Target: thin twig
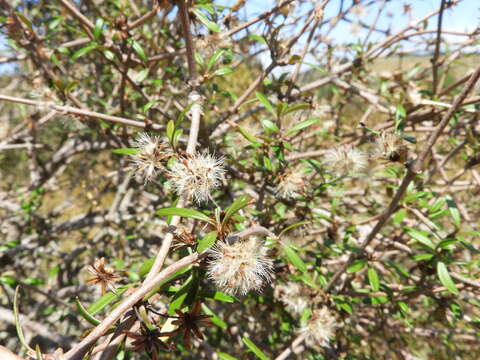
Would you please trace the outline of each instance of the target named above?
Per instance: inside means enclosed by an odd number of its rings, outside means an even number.
[[[437,28],[437,33],[435,49],[434,55],[431,60],[432,64],[433,79],[432,88],[432,93],[435,95],[437,91],[438,81],[438,61],[440,50],[441,37],[442,31],[442,25],[443,15],[445,8],[445,0],[441,0],[440,12],[439,14]]]
[[[0,101],[8,101],[28,105],[40,107],[47,107],[60,113],[65,114],[65,113],[99,119],[111,122],[118,123],[135,127],[144,128],[151,128],[152,130],[159,131],[164,129],[164,127],[157,124],[148,124],[144,122],[129,119],[116,116],[108,115],[88,110],[81,109],[69,106],[56,105],[56,104],[38,101],[4,95],[0,95]]]
[[[455,100],[451,108],[446,112],[441,121],[429,138],[423,150],[414,163],[407,169],[407,173],[395,195],[379,220],[375,226],[358,248],[365,249],[375,237],[395,211],[409,184],[422,169],[424,161],[443,130],[447,125],[453,115],[461,105],[476,83],[480,76],[480,66],[472,75],[462,91]],[[355,258],[355,254],[351,254],[346,262],[332,277],[326,286],[325,291],[331,291],[336,282]]]
[[[150,281],[145,283],[137,290],[133,293],[120,304],[96,327],[79,343],[69,350],[65,355],[65,360],[81,360],[95,342],[127,311],[152,290],[159,284],[177,271],[189,265],[194,263],[206,255],[194,253],[185,257],[171,265],[164,270],[154,276]]]

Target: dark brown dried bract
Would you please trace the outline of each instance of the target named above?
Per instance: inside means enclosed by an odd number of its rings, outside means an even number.
[[[107,288],[111,290],[111,291],[115,293],[115,288],[112,282],[119,281],[122,277],[117,276],[113,268],[105,266],[105,258],[103,257],[99,259],[96,259],[93,266],[88,265],[87,269],[94,277],[86,281],[87,283],[96,284],[101,284],[102,294],[106,293]]]
[[[179,327],[177,329],[168,333],[165,333],[165,335],[170,336],[174,336],[183,331],[183,338],[185,346],[189,349],[191,348],[191,336],[192,334],[203,341],[204,337],[198,327],[204,326],[208,326],[212,325],[210,318],[213,316],[209,315],[199,315],[201,308],[201,302],[196,302],[190,311],[185,313],[180,310],[174,310],[177,314],[176,320],[172,321],[172,325],[176,325]]]
[[[131,343],[134,352],[140,352],[144,350],[151,356],[152,360],[158,360],[158,352],[161,350],[170,350],[170,347],[162,341],[161,342],[160,337],[164,335],[157,329],[150,330],[144,327],[142,327],[140,334],[130,332],[126,331],[124,335],[135,340]]]

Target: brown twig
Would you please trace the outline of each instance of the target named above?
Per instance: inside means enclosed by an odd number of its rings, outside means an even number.
[[[411,181],[415,178],[416,174],[420,173],[423,168],[423,164],[431,149],[437,140],[439,136],[454,114],[462,104],[465,99],[473,88],[480,76],[480,66],[472,75],[462,91],[456,98],[452,106],[445,114],[439,124],[429,138],[423,150],[413,164],[407,169],[407,173],[395,195],[387,208],[372,230],[358,248],[365,249],[375,237],[393,214],[397,206]],[[355,258],[355,255],[351,254],[346,262],[332,277],[326,286],[324,291],[331,291],[336,282]]]

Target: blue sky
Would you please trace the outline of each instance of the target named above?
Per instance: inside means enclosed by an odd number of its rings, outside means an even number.
[[[435,10],[440,6],[441,0],[391,0],[387,4],[383,13],[378,23],[378,27],[385,30],[390,27],[393,32],[400,29],[406,25],[409,20],[407,16],[403,16],[403,8],[404,4],[409,3],[412,9],[411,16],[415,20]],[[453,8],[445,11],[443,19],[443,29],[451,31],[471,31],[480,25],[480,0],[463,0]],[[357,39],[365,36],[366,32],[362,31],[355,35],[351,34],[352,24],[344,22],[330,35],[337,42],[353,42]],[[277,2],[273,0],[247,0],[245,11],[249,18],[256,16],[273,7]],[[384,1],[378,0],[374,0],[372,6],[365,7],[363,12],[360,16],[350,15],[349,18],[354,21],[359,20],[368,24],[373,23],[380,5]],[[329,18],[337,14],[341,0],[330,0],[325,9],[325,17]],[[435,29],[437,25],[437,17],[435,16],[428,22],[428,29]],[[301,11],[306,9],[319,1],[312,1],[302,7],[297,6],[296,11]],[[220,3],[231,7],[237,0],[221,0]],[[375,35],[371,40],[376,40],[384,35]],[[343,2],[348,5],[351,4],[351,0],[347,0]],[[393,17],[386,16],[387,13],[391,13]]]

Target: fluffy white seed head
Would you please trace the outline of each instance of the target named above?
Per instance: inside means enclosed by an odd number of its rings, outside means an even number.
[[[375,142],[375,156],[378,158],[390,161],[397,161],[406,156],[407,148],[402,138],[398,135],[394,133],[389,133],[383,132],[378,137]]]
[[[172,155],[170,152],[166,151],[167,145],[161,142],[160,138],[157,136],[151,136],[145,133],[140,133],[133,142],[133,146],[139,149],[140,152],[132,156],[132,161],[137,169],[137,173],[143,178],[145,183],[151,180],[156,174],[156,170],[163,168],[162,160]]]
[[[307,333],[307,344],[311,344],[316,343],[322,346],[327,346],[330,340],[333,336],[338,326],[335,317],[331,313],[327,307],[322,307],[321,309],[315,310],[307,326],[301,330]]]
[[[275,297],[279,299],[285,304],[287,311],[295,315],[299,315],[307,308],[309,303],[308,298],[304,294],[302,287],[299,283],[295,282],[288,282],[288,283],[275,286]]]
[[[237,294],[246,295],[250,290],[260,291],[265,283],[271,281],[273,274],[273,261],[266,256],[267,248],[262,245],[254,236],[247,239],[237,241],[232,245],[219,241],[213,248],[209,250],[210,256],[210,260],[208,266],[208,276],[215,284],[220,289],[226,293],[234,295]]]
[[[185,195],[198,203],[211,199],[211,195],[214,190],[220,187],[225,171],[223,167],[223,159],[215,157],[205,152],[201,154],[199,153],[191,156],[179,158],[177,162],[173,164],[168,174],[169,179],[168,182],[178,195]]]
[[[335,174],[340,175],[347,175],[352,173],[356,173],[360,171],[366,167],[367,163],[367,156],[362,152],[350,145],[342,145],[328,150],[324,159],[325,163],[332,169]]]
[[[294,198],[298,196],[300,192],[304,189],[305,185],[305,180],[302,175],[301,171],[291,169],[281,176],[278,184],[275,190],[278,195],[283,198]]]

